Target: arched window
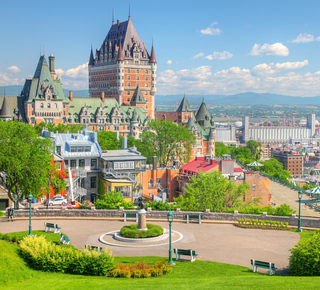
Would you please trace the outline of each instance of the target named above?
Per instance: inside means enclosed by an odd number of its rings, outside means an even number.
[[[47,108],[50,108],[50,103],[48,103],[47,106]]]
[[[44,108],[44,104],[42,102],[40,105],[40,108]]]

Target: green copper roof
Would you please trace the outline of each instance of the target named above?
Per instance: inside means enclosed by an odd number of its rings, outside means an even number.
[[[132,98],[131,102],[135,104],[144,104],[146,103],[145,99],[142,94],[140,89],[139,86],[137,86],[133,95]]]
[[[184,95],[183,99],[179,106],[177,110],[177,112],[188,112],[192,111],[190,106],[185,95]]]
[[[30,102],[36,99],[40,99],[44,97],[44,90],[48,88],[48,87],[53,89],[53,94],[55,98],[60,100],[67,101],[67,99],[63,91],[61,82],[59,78],[53,79],[49,69],[48,65],[44,56],[40,56],[40,58],[32,80],[26,80],[24,87],[21,94],[26,97],[26,101]]]

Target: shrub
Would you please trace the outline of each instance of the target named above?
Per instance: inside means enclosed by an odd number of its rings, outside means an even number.
[[[290,274],[294,276],[320,276],[320,233],[314,233],[310,238],[299,240],[297,245],[291,249],[290,248],[291,254],[289,265]]]
[[[147,224],[147,226],[148,230],[145,231],[137,230],[137,224],[133,224],[131,225],[122,227],[120,231],[121,236],[129,238],[143,238],[156,237],[163,234],[163,228],[160,226],[152,224]]]
[[[174,210],[178,207],[177,206],[176,204],[170,204],[166,201],[164,204],[162,201],[149,201],[149,202],[145,204],[145,208],[151,207],[153,211],[154,210]]]
[[[172,270],[172,266],[168,263],[163,261],[159,261],[154,264],[150,265],[144,263],[146,262],[142,261],[134,264],[123,264],[121,263],[116,265],[114,269],[110,272],[110,276],[114,277],[131,278],[141,278],[154,277],[158,277],[170,272]]]
[[[0,212],[0,217],[3,216],[5,216],[5,212],[1,211]]]
[[[98,276],[102,276],[108,274],[114,267],[113,258],[111,254],[108,250],[105,250],[99,255],[98,251],[90,251],[86,250],[82,251],[76,249],[72,247],[57,245],[49,241],[46,241],[45,237],[41,236],[36,236],[33,238],[26,235],[20,243],[21,253],[23,257],[33,269],[48,272],[57,272]]]
[[[87,200],[86,200],[81,204],[79,204],[79,209],[90,209],[95,206],[94,205],[92,202],[91,202]]]

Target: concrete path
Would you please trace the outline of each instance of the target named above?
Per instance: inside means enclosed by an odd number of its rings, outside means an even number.
[[[183,234],[183,239],[177,243],[173,244],[173,248],[194,249],[199,255],[197,259],[213,261],[251,267],[250,260],[253,259],[274,262],[278,269],[282,269],[287,267],[290,254],[289,249],[293,247],[299,239],[299,234],[286,231],[251,229],[242,229],[230,224],[220,224],[216,223],[208,224],[190,224],[174,222],[172,229]],[[80,249],[86,244],[105,247],[107,246],[99,242],[98,238],[105,233],[119,229],[130,222],[126,223],[117,221],[95,220],[50,220],[50,222],[56,223],[62,228],[62,232],[68,235],[73,245]],[[111,247],[114,256],[168,256],[168,245],[140,248],[120,247]],[[28,230],[28,220],[17,220],[13,222],[7,222],[2,220],[0,223],[0,232],[5,233],[19,231]],[[44,230],[44,220],[35,220],[32,222],[33,230]],[[168,228],[168,223],[160,222],[153,222],[165,228]]]
[[[285,203],[295,210],[296,210],[297,215],[299,211],[299,204],[298,193],[297,191],[290,188],[281,184],[271,180],[269,180],[270,184],[271,198],[271,203],[275,203],[277,207],[278,206]],[[320,212],[316,212],[314,209],[310,209],[309,207],[304,206],[305,203],[310,200],[309,196],[308,196],[304,194],[303,195],[301,202],[301,216],[310,217],[320,217]]]

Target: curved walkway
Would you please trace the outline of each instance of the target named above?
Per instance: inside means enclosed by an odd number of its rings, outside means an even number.
[[[289,249],[293,247],[300,238],[299,234],[292,232],[276,230],[246,229],[239,228],[229,224],[223,224],[213,223],[209,224],[181,223],[173,223],[172,229],[183,234],[183,239],[172,246],[176,248],[193,249],[199,254],[198,259],[251,267],[250,260],[253,259],[273,262],[279,270],[287,267],[289,263],[288,259],[290,255]],[[119,229],[130,222],[125,223],[117,221],[95,220],[63,220],[49,220],[53,223],[57,223],[62,228],[62,232],[68,235],[73,245],[80,249],[86,244],[96,246],[107,247],[98,241],[99,237],[105,233]],[[109,247],[112,249],[114,256],[168,256],[168,245],[141,248],[125,247]],[[28,220],[17,220],[13,222],[0,221],[0,232],[3,233],[28,230]],[[33,230],[44,230],[44,220],[32,220]],[[164,227],[168,227],[168,223],[160,222],[153,222]]]

